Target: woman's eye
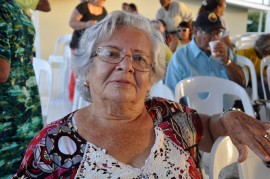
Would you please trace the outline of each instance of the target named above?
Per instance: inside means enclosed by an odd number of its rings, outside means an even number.
[[[145,58],[143,56],[139,55],[133,55],[132,58],[134,61],[145,61]]]
[[[118,58],[120,56],[118,52],[112,51],[107,51],[106,55],[107,57]]]

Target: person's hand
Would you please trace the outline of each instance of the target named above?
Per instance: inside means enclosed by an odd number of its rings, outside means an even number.
[[[227,47],[223,41],[221,40],[219,40],[214,47],[215,57],[219,58],[223,64],[226,64],[228,62]]]
[[[225,113],[222,117],[222,121],[226,130],[232,141],[238,150],[239,154],[238,162],[242,162],[246,159],[248,154],[248,150],[247,146],[257,154],[262,160],[266,161],[270,161],[270,122],[262,122],[250,116],[249,116],[242,112],[236,111],[231,111]]]
[[[90,20],[86,22],[86,27],[90,27],[96,24],[98,22],[95,20]]]

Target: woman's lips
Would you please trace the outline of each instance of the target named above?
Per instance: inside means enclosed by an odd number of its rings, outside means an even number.
[[[131,87],[129,86],[134,85],[131,81],[127,80],[113,80],[112,83],[118,86],[125,87]]]

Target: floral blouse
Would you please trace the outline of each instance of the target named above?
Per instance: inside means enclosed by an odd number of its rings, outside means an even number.
[[[17,173],[13,178],[191,178],[198,179],[202,177],[199,168],[198,145],[202,135],[202,123],[196,111],[189,108],[178,103],[161,98],[154,98],[145,102],[146,107],[154,122],[156,139],[151,151],[142,168],[136,168],[118,161],[114,157],[107,154],[105,149],[102,149],[90,142],[83,139],[76,131],[76,123],[73,116],[74,112],[59,120],[48,125],[33,139],[28,148],[23,161]]]

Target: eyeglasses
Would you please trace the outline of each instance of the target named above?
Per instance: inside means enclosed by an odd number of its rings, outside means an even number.
[[[189,30],[188,28],[178,28],[178,32],[185,32]]]
[[[204,33],[211,36],[212,37],[216,37],[221,38],[225,35],[225,31],[223,30],[216,30],[218,31],[206,32],[203,31]]]
[[[154,63],[150,63],[150,57],[147,56],[136,52],[134,54],[130,55],[125,54],[124,52],[117,48],[108,46],[103,46],[105,47],[98,47],[94,54],[90,57],[92,58],[96,56],[97,56],[101,57],[101,60],[108,63],[115,64],[120,63],[126,56],[131,58],[131,60],[133,68],[139,71],[148,72],[153,68]]]

